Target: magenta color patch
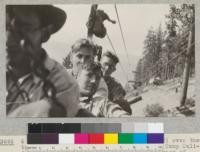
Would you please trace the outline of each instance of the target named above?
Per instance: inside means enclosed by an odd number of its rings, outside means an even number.
[[[89,138],[88,134],[80,133],[76,133],[75,136],[75,144],[88,144],[89,143],[89,139],[88,136]]]

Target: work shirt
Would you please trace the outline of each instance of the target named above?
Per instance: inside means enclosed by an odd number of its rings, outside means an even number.
[[[104,76],[104,79],[107,85],[108,89],[108,98],[110,101],[123,99],[126,93],[121,84],[114,79],[114,78],[110,76],[106,76],[105,78]]]
[[[90,112],[94,115],[98,117],[128,117],[131,115],[125,111],[117,104],[110,102],[109,102],[105,99],[101,99],[94,95],[91,99],[89,99],[85,97],[81,97],[80,100],[80,104],[83,109],[85,109]]]
[[[117,104],[124,110],[131,114],[132,114],[132,110],[129,103],[125,100],[124,99],[126,93],[121,84],[114,79],[114,78],[110,76],[106,76],[105,78],[104,76],[104,79],[108,87],[108,97],[109,101],[110,101]]]
[[[7,107],[6,105],[7,111],[7,115],[13,117],[36,117],[34,116],[40,117],[44,117],[48,116],[47,112],[43,115],[37,114],[37,110],[43,106],[48,110],[50,106],[49,105],[48,99],[45,95],[43,89],[44,81],[43,83],[42,79],[33,73],[29,73],[29,74],[20,79],[16,82],[10,77],[12,76],[7,75]],[[49,70],[49,75],[47,76],[47,80],[49,80],[54,86],[56,90],[56,100],[63,106],[66,111],[67,115],[67,117],[71,117],[75,116],[78,112],[80,108],[79,101],[79,90],[77,82],[74,79],[66,70],[66,69],[57,62],[47,56],[44,62],[44,64],[45,68]],[[31,108],[31,103],[34,108],[35,109]],[[22,108],[20,109],[21,106],[23,106],[23,110]],[[26,106],[28,110],[26,112]],[[37,107],[37,103],[38,101],[38,105]],[[32,103],[35,102],[35,104]]]

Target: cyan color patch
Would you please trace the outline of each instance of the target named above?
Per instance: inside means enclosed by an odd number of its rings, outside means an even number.
[[[134,133],[133,138],[133,143],[136,144],[147,144],[147,134],[145,133]]]

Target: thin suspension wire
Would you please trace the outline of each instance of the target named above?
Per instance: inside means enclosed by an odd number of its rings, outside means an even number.
[[[109,42],[113,50],[117,57],[117,53],[111,40],[108,34],[108,32],[106,35]],[[127,81],[128,83],[129,79],[128,76],[125,71],[120,61],[119,62],[119,63],[124,74],[125,74]]]
[[[116,13],[117,15],[117,17],[119,25],[122,38],[124,47],[127,57],[128,60],[129,70],[131,70],[131,66],[129,58],[127,49],[124,37],[122,28],[121,23],[120,21],[118,12],[116,4],[114,4]]]

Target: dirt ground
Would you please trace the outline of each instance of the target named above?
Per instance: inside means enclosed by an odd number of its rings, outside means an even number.
[[[152,85],[145,87],[140,95],[142,96],[142,100],[136,103],[131,106],[134,118],[135,117],[144,117],[145,115],[144,110],[147,105],[149,105],[157,103],[163,107],[165,111],[167,110],[171,110],[180,105],[181,87],[180,83],[179,83],[178,79],[174,79],[176,80],[172,80],[165,82],[163,83],[165,84],[158,86]],[[195,79],[190,77],[188,89],[187,98],[193,98],[194,100],[195,94]]]

